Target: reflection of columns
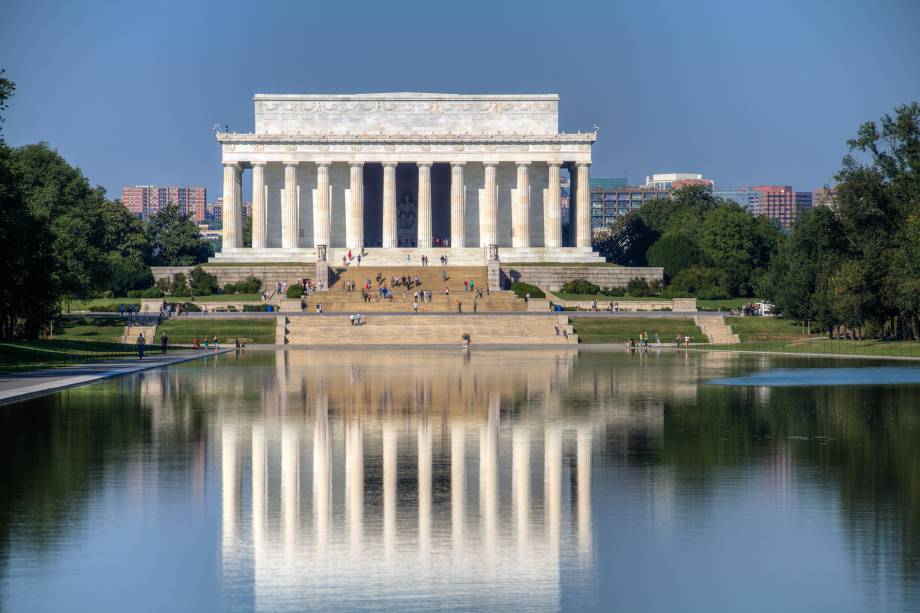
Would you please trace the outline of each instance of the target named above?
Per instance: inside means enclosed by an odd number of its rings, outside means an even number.
[[[235,546],[236,534],[236,516],[238,486],[237,451],[237,436],[236,429],[231,426],[223,426],[221,449],[221,475],[222,479],[221,488],[222,520],[222,545],[225,551]]]
[[[282,248],[291,249],[298,247],[299,241],[299,203],[297,181],[297,162],[284,163],[284,175],[285,181],[284,196],[282,206]]]
[[[450,424],[451,454],[451,518],[453,545],[456,550],[462,549],[464,536],[465,522],[465,428],[463,422],[455,422]]]
[[[420,554],[426,558],[430,550],[431,536],[432,475],[432,453],[431,426],[427,417],[423,417],[418,422],[417,438],[418,478],[418,534]]]
[[[395,248],[397,245],[397,225],[396,202],[396,179],[395,177],[396,163],[383,163],[384,174],[383,181],[383,211],[382,234],[382,248]]]
[[[576,247],[592,247],[591,224],[590,193],[589,164],[579,163],[577,167],[576,202]]]
[[[482,200],[480,203],[480,247],[487,247],[494,244],[498,245],[497,234],[496,178],[496,165],[493,163],[485,163],[484,168],[485,177]]]
[[[561,504],[561,476],[562,446],[561,433],[557,425],[546,424],[545,429],[544,454],[544,508],[545,524],[549,549],[554,556],[554,562],[558,562],[558,558],[560,542]]]
[[[319,388],[317,392],[313,447],[313,508],[317,546],[323,551],[328,539],[329,523],[331,508],[331,465],[328,426],[328,397],[325,390]]]
[[[267,247],[267,201],[266,188],[264,178],[264,174],[265,162],[252,162],[252,249],[263,249]]]
[[[451,203],[451,248],[461,248],[465,246],[465,191],[463,167],[463,162],[453,162],[451,165],[451,189],[450,193]]]
[[[260,556],[263,551],[266,525],[266,456],[265,437],[262,424],[253,424],[251,438],[251,476],[252,518],[253,548],[254,556]]]
[[[384,492],[383,511],[383,527],[384,555],[388,557],[393,556],[396,525],[397,465],[397,432],[394,416],[386,416],[384,419],[382,436],[383,456],[383,488]]]
[[[329,246],[331,217],[330,206],[329,163],[317,163],[317,186],[313,203],[314,245],[325,245]]]
[[[488,400],[489,404],[486,423],[480,429],[480,514],[483,533],[482,537],[485,551],[490,554],[494,554],[497,541],[498,489],[498,437],[500,402],[500,396],[496,393],[491,393]]]
[[[577,493],[578,543],[579,554],[583,558],[589,556],[592,549],[591,511],[591,433],[588,426],[583,426],[578,429],[577,436]]]
[[[299,429],[295,423],[285,421],[282,426],[281,473],[282,526],[284,537],[284,549],[287,554],[293,553],[296,543],[299,514],[300,481],[299,474],[300,462]]]
[[[234,162],[224,162],[223,198],[223,234],[222,245],[223,249],[235,249],[242,246],[241,203],[241,166]]]
[[[363,176],[363,163],[359,162],[350,163],[350,186],[346,214],[346,246],[351,249],[361,249],[364,245],[364,199]]]
[[[364,483],[363,460],[363,428],[359,419],[351,418],[346,423],[345,446],[345,475],[347,496],[346,501],[349,541],[354,552],[360,549],[363,539],[363,507]]]
[[[547,193],[548,197],[544,205],[544,243],[546,248],[556,248],[561,247],[561,200],[560,177],[560,166],[556,163],[550,163],[548,173],[548,186]]]
[[[512,209],[513,240],[512,245],[516,248],[530,248],[530,238],[529,234],[530,228],[529,220],[530,198],[530,188],[528,168],[528,162],[517,162],[517,176],[516,197]]]
[[[417,163],[419,169],[418,178],[418,214],[417,218],[418,228],[418,239],[417,244],[419,248],[431,248],[432,230],[431,191],[430,175],[431,163]]]
[[[528,425],[519,423],[513,426],[512,435],[512,498],[516,522],[518,543],[522,553],[528,542],[530,499],[530,435]]]

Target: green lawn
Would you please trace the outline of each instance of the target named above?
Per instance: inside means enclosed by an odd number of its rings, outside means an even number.
[[[41,341],[16,341],[0,342],[0,372],[17,372],[90,363],[108,359],[130,357],[136,356],[136,346],[132,344],[121,344],[95,341],[75,340],[55,340]],[[148,353],[154,355],[160,353],[159,348],[154,346],[147,346]]]
[[[122,304],[129,305],[141,305],[141,299],[135,298],[116,297],[114,298],[99,298],[82,301],[76,300],[69,303],[69,312],[93,311],[93,307],[105,307]],[[180,302],[191,301],[205,303],[211,302],[240,301],[261,301],[261,295],[257,293],[251,294],[232,294],[228,295],[218,294],[205,296],[187,297],[177,297],[169,296],[163,298],[170,302]]]
[[[102,317],[84,316],[62,318],[54,324],[53,332],[55,340],[79,340],[113,342],[120,342],[124,329],[125,321],[118,317]]]
[[[654,343],[655,333],[659,334],[663,343],[673,344],[677,335],[689,335],[692,343],[704,343],[708,340],[690,319],[666,318],[591,318],[572,316],[575,331],[581,343],[624,343],[630,338],[638,340],[639,334],[644,331],[648,334],[650,344]]]
[[[206,296],[198,296],[193,299],[191,298],[169,298],[170,301],[193,301],[197,303],[204,302],[225,302],[248,301],[253,301],[257,302],[261,301],[261,296],[257,293],[252,294],[234,294],[224,295],[222,294]]]
[[[839,340],[822,338],[803,337],[795,340],[751,341],[733,345],[719,345],[707,346],[706,349],[736,351],[753,351],[830,354],[864,356],[920,357],[920,342],[914,341]]]
[[[614,263],[605,262],[591,263],[577,263],[555,262],[508,262],[502,261],[501,266],[540,267],[556,267],[579,268],[615,267],[622,268],[622,266]]]
[[[190,344],[194,338],[212,338],[217,335],[221,343],[233,343],[237,338],[243,343],[274,344],[276,320],[271,318],[252,318],[213,319],[205,318],[173,319],[162,323],[157,330],[157,334],[166,333],[169,337],[171,343]]]
[[[574,301],[585,301],[589,302],[593,300],[606,304],[608,302],[628,302],[671,301],[669,299],[658,297],[637,297],[623,296],[619,297],[611,296],[607,296],[599,294],[578,294],[559,291],[551,293],[563,300]]]
[[[65,305],[65,312],[91,311],[93,307],[105,306],[124,304],[140,305],[142,299],[136,298],[125,298],[99,298],[87,300],[74,300]]]
[[[733,332],[739,335],[742,342],[755,341],[772,341],[794,339],[803,337],[801,328],[797,322],[775,317],[752,316],[750,317],[729,317],[725,318],[726,323],[732,328]]]

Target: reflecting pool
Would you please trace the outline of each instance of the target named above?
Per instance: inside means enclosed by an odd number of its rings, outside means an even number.
[[[200,611],[397,610],[850,611],[920,610],[920,385],[907,380],[896,385],[827,380],[828,369],[878,367],[880,363],[820,358],[664,352],[423,350],[258,351],[221,355],[0,407],[0,611]],[[795,384],[769,384],[774,373]]]

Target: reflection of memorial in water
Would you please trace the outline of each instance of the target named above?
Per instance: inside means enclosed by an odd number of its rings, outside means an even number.
[[[334,353],[278,352],[276,366],[277,389],[263,389],[263,412],[254,416],[226,409],[220,414],[223,576],[252,575],[256,604],[310,601],[324,606],[358,604],[390,594],[437,600],[453,581],[480,581],[482,604],[514,603],[518,606],[558,606],[561,567],[567,559],[590,567],[593,559],[590,489],[592,447],[602,426],[592,414],[562,412],[559,393],[578,357],[568,352],[527,354],[528,369],[507,368],[507,354],[478,354],[468,361],[452,355],[406,357],[397,363],[375,368],[370,360]]]

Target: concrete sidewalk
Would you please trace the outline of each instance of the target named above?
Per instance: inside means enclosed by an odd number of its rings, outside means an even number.
[[[179,363],[203,357],[217,355],[235,350],[229,348],[216,351],[191,351],[146,357],[142,360],[129,357],[86,364],[0,375],[0,405],[11,403],[112,377],[120,376]]]

